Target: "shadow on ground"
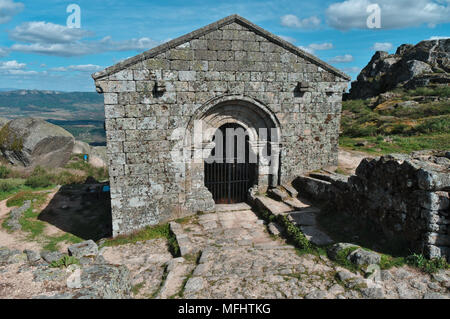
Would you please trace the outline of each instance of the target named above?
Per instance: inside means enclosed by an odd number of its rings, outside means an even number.
[[[381,253],[388,254],[395,257],[404,257],[409,255],[415,250],[411,243],[400,238],[389,238],[384,235],[383,231],[374,224],[369,221],[363,222],[345,214],[337,213],[332,209],[324,209],[322,213],[318,216],[318,221],[320,228],[324,230],[335,242],[343,242],[355,244],[375,251]]]
[[[112,236],[112,220],[109,193],[101,191],[105,184],[83,184],[65,185],[60,188],[48,205],[40,214],[38,219],[46,222],[66,232],[86,240],[91,239],[95,241]]]

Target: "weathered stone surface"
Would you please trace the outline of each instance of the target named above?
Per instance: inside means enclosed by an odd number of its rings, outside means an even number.
[[[69,255],[73,256],[77,258],[86,257],[93,257],[97,256],[98,252],[98,247],[96,243],[92,240],[88,240],[77,244],[74,244],[68,247],[68,249]]]
[[[312,174],[315,178],[307,176],[301,176],[294,180],[293,185],[303,194],[308,196],[313,201],[326,202],[339,214],[345,214],[353,217],[360,224],[370,224],[386,240],[395,240],[403,242],[405,253],[412,251],[423,252],[430,258],[450,257],[450,236],[448,232],[450,223],[450,196],[448,191],[450,187],[450,179],[448,158],[445,151],[421,151],[408,154],[392,154],[374,158],[366,158],[362,160],[356,170],[356,175],[349,177],[347,182]]]
[[[351,253],[348,257],[349,260],[353,263],[357,265],[366,265],[377,264],[381,261],[381,256],[377,253],[360,248]]]
[[[9,217],[6,221],[6,225],[13,231],[20,230],[22,227],[20,223],[20,219],[25,211],[27,211],[31,206],[31,201],[27,199],[21,207],[17,207],[12,209],[9,213]]]
[[[81,287],[95,298],[114,299],[130,298],[131,289],[130,276],[129,270],[124,266],[104,265],[93,265],[82,270],[80,278]]]
[[[61,253],[56,251],[44,251],[40,253],[43,260],[44,259],[47,263],[51,263],[60,259],[65,255]]]
[[[369,63],[361,72],[356,81],[352,82],[352,86],[346,98],[355,99],[363,99],[376,96],[399,86],[405,86],[409,88],[419,86],[426,86],[432,83],[450,83],[450,79],[448,75],[450,62],[450,39],[442,39],[440,40],[431,40],[423,41],[414,46],[412,45],[403,45],[398,48],[396,54],[390,54],[380,51],[376,52]]]
[[[204,182],[204,166],[202,161],[195,163],[172,159],[172,150],[179,149],[187,154],[193,150],[188,140],[193,137],[193,122],[202,120],[210,129],[217,129],[224,123],[245,123],[253,133],[262,128],[280,131],[279,141],[273,133],[259,142],[256,134],[250,134],[252,146],[258,144],[257,152],[262,154],[264,143],[269,143],[274,157],[279,151],[281,162],[271,169],[260,155],[255,185],[248,185],[263,193],[269,189],[289,182],[300,173],[331,165],[337,164],[338,132],[342,95],[349,77],[325,63],[237,16],[230,16],[200,30],[169,42],[93,75],[99,92],[104,93],[108,153],[112,203],[113,236],[129,233],[148,225],[152,225],[193,214],[198,211],[209,212],[214,211],[214,201]],[[300,92],[302,83],[308,83],[308,91]],[[206,137],[203,145],[210,144],[212,138]],[[227,29],[232,25],[239,25],[234,29]],[[284,141],[279,150],[278,146],[280,141]]]
[[[84,142],[76,140],[74,143],[74,144],[73,151],[72,149],[73,154],[90,154],[90,145]]]
[[[33,166],[37,165],[49,167],[58,167],[62,166],[69,160],[72,153],[74,142],[74,137],[68,132],[62,128],[39,119],[31,118],[22,118],[11,121],[0,130],[0,148],[5,158],[14,165]]]
[[[280,235],[282,231],[282,229],[278,224],[274,223],[269,223],[268,228],[271,234],[275,235],[276,236]]]
[[[358,246],[353,244],[347,243],[336,243],[327,250],[327,254],[330,259],[335,260],[336,260],[338,254],[342,251],[346,249],[359,247]]]
[[[41,257],[40,253],[32,250],[24,250],[24,252],[27,256],[27,258],[30,263],[34,263],[38,262],[41,258]]]

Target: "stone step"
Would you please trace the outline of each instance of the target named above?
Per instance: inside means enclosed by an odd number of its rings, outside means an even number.
[[[310,202],[304,199],[294,198],[290,197],[282,201],[286,204],[290,206],[294,209],[297,210],[301,210],[309,208],[311,206]]]
[[[279,188],[274,188],[269,190],[268,190],[267,194],[269,197],[278,201],[283,201],[289,198],[290,196],[286,191],[282,190]]]
[[[298,194],[298,191],[289,183],[290,184],[285,183],[287,184],[282,184],[282,186],[286,191],[292,198],[297,198]]]
[[[156,298],[157,299],[166,299],[176,294],[183,288],[183,284],[190,274],[195,266],[195,265],[187,263],[182,256],[178,258],[175,258],[168,262],[167,269],[167,276]]]
[[[255,201],[259,208],[270,212],[275,215],[285,215],[295,210],[292,207],[282,202],[278,201],[275,200],[266,196],[256,196],[256,200]]]
[[[308,240],[312,243],[318,246],[324,246],[329,245],[334,243],[334,241],[325,233],[316,226],[314,225],[310,225],[312,226],[300,226],[300,228],[303,233]]]
[[[216,204],[216,212],[223,212],[242,211],[251,210],[251,206],[246,203],[238,203],[234,204]]]

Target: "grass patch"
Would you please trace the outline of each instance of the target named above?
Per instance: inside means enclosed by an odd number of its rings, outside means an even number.
[[[88,163],[83,160],[83,155],[81,154],[74,154],[76,155],[72,155],[72,157],[68,164],[65,165],[65,168],[69,169],[73,169],[80,170],[85,172],[87,176],[90,176],[94,178],[99,181],[109,180],[108,179],[108,169],[103,167],[97,168]]]
[[[7,198],[24,187],[24,180],[20,179],[1,179],[0,182],[0,200],[3,200]]]
[[[71,265],[74,264],[79,264],[79,260],[76,257],[72,256],[64,255],[63,257],[58,260],[52,262],[49,266],[53,268],[66,268]]]
[[[108,239],[104,242],[102,246],[115,246],[129,244],[135,244],[136,242],[143,241],[160,238],[164,238],[168,240],[169,250],[172,255],[176,257],[180,256],[180,249],[175,236],[171,230],[169,224],[165,224],[161,225],[153,226],[148,226],[141,230],[129,235],[119,236],[114,238]]]
[[[132,291],[133,295],[137,295],[143,287],[145,283],[146,282],[141,282],[135,285],[131,288],[131,293]]]
[[[301,254],[310,253],[319,254],[317,247],[311,243],[309,241],[297,226],[290,221],[286,216],[280,215],[276,216],[266,210],[263,210],[258,212],[261,218],[265,220],[268,223],[274,222],[280,225],[283,229],[282,234],[286,239],[288,243],[293,245],[297,248],[299,256]]]
[[[43,240],[47,243],[43,247],[44,250],[51,251],[58,251],[59,249],[59,244],[64,242],[74,244],[79,243],[83,241],[83,239],[69,233],[67,233],[60,236],[45,236]]]
[[[8,207],[22,206],[25,202],[29,200],[33,202],[35,207],[37,207],[45,203],[47,197],[47,193],[38,193],[31,191],[21,191],[7,200],[6,205]]]
[[[371,136],[356,138],[341,136],[339,140],[340,147],[346,149],[360,151],[375,155],[380,155],[392,153],[409,153],[416,151],[427,149],[446,150],[450,148],[450,133],[444,134],[426,134],[415,136],[393,136],[392,143],[385,142],[383,138]],[[368,141],[367,145],[363,146],[356,146],[357,142]]]
[[[0,166],[0,179],[4,179],[8,177],[11,172],[11,170],[5,166],[1,165]]]
[[[434,273],[441,269],[449,269],[449,265],[444,258],[440,258],[428,259],[423,256],[424,255],[418,254],[412,254],[406,258],[406,262],[407,264],[418,268],[424,272],[429,274]]]

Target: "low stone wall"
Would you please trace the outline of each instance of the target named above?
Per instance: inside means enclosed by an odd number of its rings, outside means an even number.
[[[450,152],[428,152],[415,152],[410,155],[396,154],[362,160],[356,171],[356,175],[347,178],[343,176],[314,174],[298,177],[293,183],[299,192],[313,200],[327,205],[338,213],[344,213],[355,217],[355,222],[369,223],[370,226],[380,230],[385,237],[403,240],[409,247],[404,248],[415,252],[424,253],[427,257],[432,258],[444,256],[450,259],[450,210],[449,206],[450,176]]]

